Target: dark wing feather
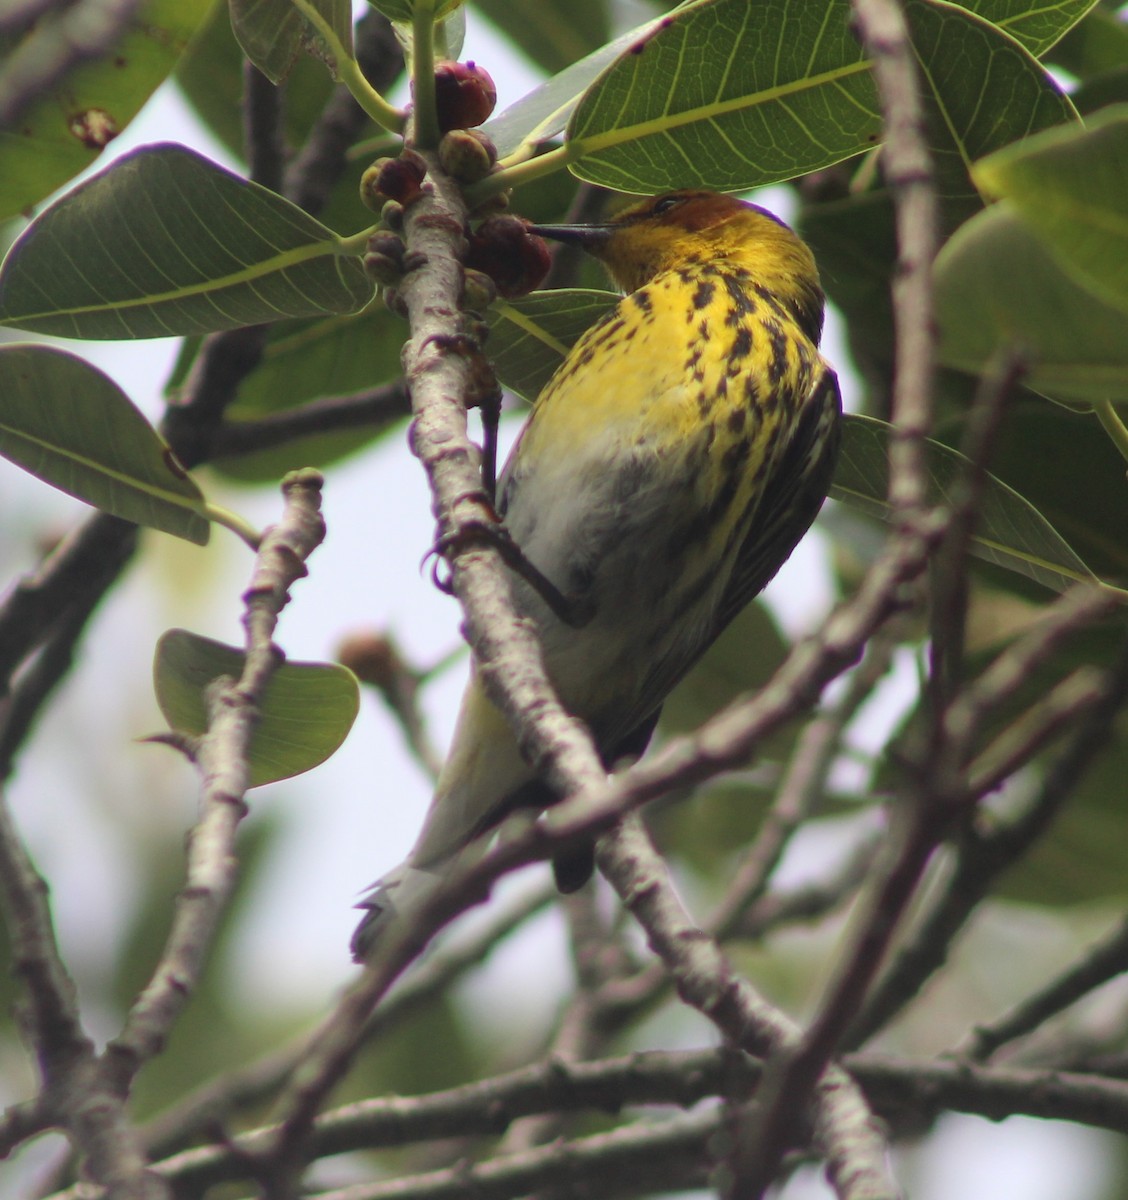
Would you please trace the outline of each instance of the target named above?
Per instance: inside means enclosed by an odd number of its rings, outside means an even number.
[[[719,605],[711,640],[716,638],[733,619],[769,583],[811,525],[826,496],[835,465],[840,439],[841,400],[836,374],[824,364],[804,404],[799,419],[739,551],[733,574]]]
[[[616,730],[642,724],[651,713],[656,715],[667,695],[734,618],[771,580],[810,526],[826,497],[839,446],[841,403],[836,374],[823,363],[780,460],[773,472],[773,481],[760,504],[741,543],[732,575],[705,634],[691,644],[683,641],[669,653],[655,661],[632,711],[621,715]]]

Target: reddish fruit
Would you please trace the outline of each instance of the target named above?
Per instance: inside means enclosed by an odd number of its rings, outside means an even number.
[[[439,127],[443,133],[453,129],[465,129],[482,124],[491,114],[497,102],[496,87],[488,72],[471,61],[464,63],[445,61],[436,64],[435,77],[436,108]]]
[[[530,293],[543,281],[552,262],[545,241],[530,232],[525,222],[516,217],[503,215],[488,218],[471,234],[469,249],[464,263],[467,267],[484,273],[492,279],[501,297],[514,298]]]
[[[406,207],[415,201],[420,196],[427,169],[426,161],[414,151],[404,150],[398,158],[380,158],[366,170],[361,181],[361,196],[367,205],[379,211],[388,200],[394,201]]]

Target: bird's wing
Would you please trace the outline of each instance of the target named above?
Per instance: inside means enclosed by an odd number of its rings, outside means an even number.
[[[837,378],[825,363],[815,379],[798,420],[737,553],[734,569],[707,626],[681,630],[682,636],[670,642],[667,651],[655,659],[630,710],[604,716],[601,722],[603,737],[618,739],[656,713],[669,693],[733,619],[772,579],[809,527],[823,502],[837,455],[841,404]]]
[[[737,554],[735,567],[717,610],[711,639],[716,637],[771,580],[812,524],[825,498],[836,461],[840,438],[841,401],[837,377],[828,365],[822,364],[794,429]]]

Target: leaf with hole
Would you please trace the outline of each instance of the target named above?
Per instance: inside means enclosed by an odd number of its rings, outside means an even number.
[[[260,706],[261,717],[252,737],[249,758],[251,787],[298,775],[322,763],[339,748],[353,725],[359,706],[359,691],[354,674],[338,664],[285,662],[272,674]],[[208,729],[207,690],[220,676],[238,680],[243,669],[245,655],[238,649],[176,628],[165,633],[158,643],[154,664],[154,679],[157,701],[172,730],[201,737]]]
[[[0,454],[46,482],[111,514],[203,545],[210,533],[204,496],[172,456],[168,446],[113,380],[77,356],[47,346],[14,344],[0,347]]]
[[[66,195],[40,215],[16,241],[0,270],[0,323],[65,337],[107,339],[186,335],[290,318],[357,312],[373,298],[373,288],[359,260],[336,234],[275,193],[242,179],[196,153],[178,145],[164,144],[138,149]]]
[[[169,74],[211,9],[215,0],[145,0],[141,4],[104,6],[103,23],[112,26],[117,12],[130,14],[119,35],[94,55],[95,43],[73,27],[92,16],[85,9],[66,5],[40,5],[43,15],[19,38],[0,32],[0,56],[5,80],[4,99],[10,100],[13,93],[35,91],[28,84],[41,72],[43,60],[76,36],[85,54],[29,106],[5,110],[4,100],[0,100],[0,221],[27,212],[78,173],[93,164],[112,139],[122,132]],[[11,5],[0,4],[6,14]]]

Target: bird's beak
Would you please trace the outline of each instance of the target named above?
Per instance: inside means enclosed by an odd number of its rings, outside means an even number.
[[[542,225],[533,224],[527,227],[529,232],[551,240],[578,245],[589,252],[597,253],[610,239],[614,226],[607,224],[570,225],[566,224]]]

